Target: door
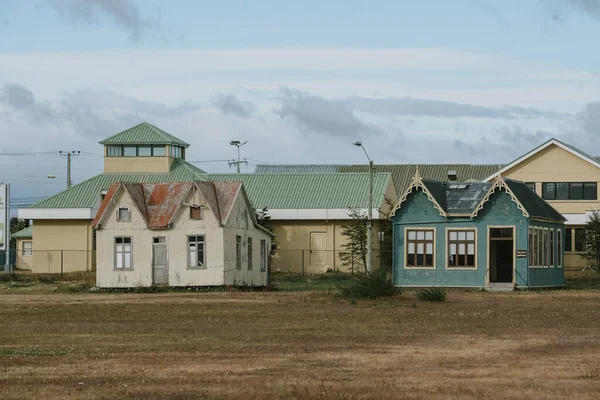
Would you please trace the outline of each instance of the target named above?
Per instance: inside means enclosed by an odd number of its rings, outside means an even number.
[[[489,244],[489,277],[488,281],[491,283],[512,283],[513,279],[514,261],[515,253],[513,232],[515,228],[509,228],[503,227],[501,228],[490,228],[489,235],[490,235]]]
[[[168,285],[168,269],[167,254],[166,237],[154,237],[153,240],[153,253],[152,257],[153,275],[153,283],[156,285]]]
[[[310,232],[310,265],[321,266],[325,265],[326,261],[326,233],[322,232]]]

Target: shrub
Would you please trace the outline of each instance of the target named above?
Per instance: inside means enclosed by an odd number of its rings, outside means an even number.
[[[419,289],[416,293],[417,298],[424,301],[437,302],[445,302],[447,295],[447,290],[443,289],[432,287],[434,288]]]
[[[58,286],[55,290],[55,292],[62,293],[83,293],[91,291],[92,288],[94,288],[94,284],[87,282],[79,282],[72,284],[63,284]]]
[[[385,270],[379,270],[370,274],[362,274],[355,276],[353,280],[348,284],[340,288],[343,296],[355,299],[360,298],[367,298],[372,299],[382,297],[390,297],[401,293],[401,289],[395,287],[392,281],[388,276]]]

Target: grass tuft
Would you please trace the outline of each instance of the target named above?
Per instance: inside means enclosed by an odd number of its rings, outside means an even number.
[[[343,296],[354,299],[366,298],[371,299],[386,297],[390,297],[396,295],[401,294],[401,289],[395,287],[391,279],[387,274],[385,270],[379,270],[370,274],[366,274],[356,275],[353,281],[346,285],[339,287]]]
[[[419,300],[433,302],[445,302],[447,297],[447,290],[443,289],[432,287],[434,288],[429,288],[421,289],[417,290],[416,295]]]

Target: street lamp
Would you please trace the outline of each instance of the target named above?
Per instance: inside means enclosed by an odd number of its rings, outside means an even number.
[[[357,141],[352,144],[358,147],[361,147],[365,154],[369,162],[369,180],[368,203],[368,209],[367,232],[367,272],[370,273],[372,272],[372,225],[373,191],[373,174],[374,176],[373,162],[370,158],[363,145],[361,141]]]
[[[229,163],[230,166],[234,164],[236,165],[238,175],[240,172],[240,165],[243,161],[240,161],[240,147],[241,147],[247,143],[247,141],[243,142],[243,143],[239,141],[235,140],[236,141],[230,141],[230,145],[237,147],[237,151],[238,155],[237,162],[233,162]]]

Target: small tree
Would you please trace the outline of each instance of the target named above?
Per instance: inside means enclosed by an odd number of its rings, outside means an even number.
[[[586,223],[585,232],[585,239],[586,249],[582,256],[587,260],[591,268],[598,273],[600,273],[600,211],[595,211],[590,215],[590,220]]]
[[[380,220],[379,229],[379,235],[383,234],[383,239],[380,243],[380,252],[379,257],[382,261],[384,268],[391,268],[392,264],[393,238],[393,225],[391,219],[391,210],[393,209],[394,203],[388,196],[384,196],[384,202],[387,204],[386,211],[379,209]]]
[[[19,231],[28,227],[29,227],[29,220],[18,219],[17,217],[11,217],[10,222],[10,231],[11,235]],[[16,247],[16,239],[11,238],[10,241],[10,247],[12,248]]]
[[[351,208],[348,214],[351,218],[350,222],[343,225],[341,234],[347,238],[347,243],[340,246],[345,250],[339,254],[340,260],[342,265],[348,267],[354,274],[360,267],[367,273],[367,229],[366,224],[367,216],[355,208]]]

